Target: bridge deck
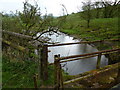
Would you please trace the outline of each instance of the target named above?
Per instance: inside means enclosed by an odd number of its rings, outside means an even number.
[[[116,63],[118,64],[109,65],[104,67],[103,68],[94,70],[87,72],[89,74],[85,74],[85,76],[83,75],[82,77],[84,78],[77,80],[79,81],[74,82],[74,81],[70,83],[67,83],[71,81],[70,80],[66,82],[63,83],[67,85],[64,85],[65,88],[71,87],[72,88],[77,88],[75,87],[82,88],[110,88],[114,86],[115,84],[116,86],[116,78],[118,74],[118,67],[120,67],[120,63]],[[79,78],[79,75],[76,77]],[[74,79],[71,80],[75,80],[75,76]],[[89,77],[86,77],[87,76]]]

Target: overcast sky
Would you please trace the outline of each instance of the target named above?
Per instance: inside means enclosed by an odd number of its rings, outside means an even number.
[[[68,13],[77,12],[79,11],[78,8],[79,7],[83,4],[80,3],[85,0],[35,0],[36,1],[37,1],[39,6],[41,9],[42,14],[45,14],[45,10],[46,12],[45,8],[47,8],[47,12],[49,13],[53,13],[54,16],[58,16],[62,15],[62,6],[59,4],[64,4],[68,11]],[[0,0],[0,12],[4,11],[5,12],[9,13],[11,11],[15,12],[16,10],[21,11],[23,10],[23,2],[26,0]],[[30,0],[28,1],[32,4],[35,4],[33,2],[34,0]]]

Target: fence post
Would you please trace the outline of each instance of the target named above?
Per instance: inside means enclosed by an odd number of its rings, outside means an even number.
[[[43,46],[41,50],[41,79],[46,80],[48,80],[48,49],[47,44],[43,44]]]
[[[116,79],[117,84],[118,83],[120,83],[120,64],[118,64],[118,71]]]
[[[36,75],[33,76],[34,82],[34,87],[37,88],[38,88],[37,83]]]
[[[104,55],[108,58],[108,65],[111,65],[112,64],[112,60],[110,56],[110,54],[108,54]]]
[[[102,53],[98,54],[97,62],[96,69],[99,69],[100,68],[101,60],[101,54]]]
[[[55,78],[54,76],[55,80],[55,82],[54,80],[55,84],[55,87],[56,89],[63,88],[63,80],[61,68],[60,59],[59,61],[60,53],[59,55],[55,55],[54,58],[54,67],[55,73],[54,74]]]
[[[38,66],[38,75],[39,79],[41,82],[42,83],[43,83],[42,76],[41,65],[42,61],[41,63],[41,56],[42,58],[41,54],[42,46],[40,45],[39,44],[37,50],[38,54],[38,58],[39,57],[37,62]]]
[[[38,45],[38,52],[39,58],[38,63],[39,77],[40,80],[43,85],[44,83],[45,82],[43,81],[48,80],[48,49],[47,44],[42,44],[44,45]]]

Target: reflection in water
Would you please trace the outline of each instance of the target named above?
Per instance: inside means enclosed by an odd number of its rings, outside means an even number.
[[[71,45],[61,46],[53,47],[49,47],[49,50],[51,50],[51,52],[49,52],[48,57],[49,62],[54,62],[54,55],[59,54],[60,54],[61,57],[66,56],[74,55],[78,55],[82,54],[95,52],[98,51],[98,50],[90,45],[86,44],[77,44],[75,45]],[[96,68],[96,61],[97,57],[93,57],[91,58],[83,59],[76,61],[67,62],[62,64],[62,65],[66,64],[65,65],[63,68],[68,74],[73,75],[79,74],[85,72]],[[61,35],[57,36],[57,34],[52,35],[50,36],[46,34],[45,35],[51,38],[51,42],[69,43],[74,42],[78,42],[81,40],[73,40],[73,37],[68,36],[65,34],[61,33]],[[100,58],[102,58],[101,62],[101,66],[103,66],[107,65],[108,61],[108,60],[104,55]]]

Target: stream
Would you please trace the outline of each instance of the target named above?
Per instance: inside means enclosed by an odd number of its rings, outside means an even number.
[[[73,45],[68,45],[62,46],[50,47],[48,48],[51,52],[48,53],[48,60],[50,63],[54,62],[54,55],[56,55],[60,54],[61,57],[69,56],[74,55],[78,55],[83,54],[90,53],[98,51],[93,45],[85,44],[77,44]],[[62,66],[65,66],[61,68],[65,69],[63,70],[66,72],[70,75],[75,75],[88,71],[95,69],[96,69],[97,57],[91,57],[91,58],[76,60],[78,61],[74,61],[62,63]],[[79,42],[82,40],[74,39],[73,37],[69,36],[66,34],[60,32],[60,35],[59,35],[55,33],[52,35],[47,34],[47,33],[43,35],[48,37],[52,39],[49,41],[53,42],[66,43]],[[102,54],[101,61],[101,67],[108,65],[108,59],[103,55]]]

